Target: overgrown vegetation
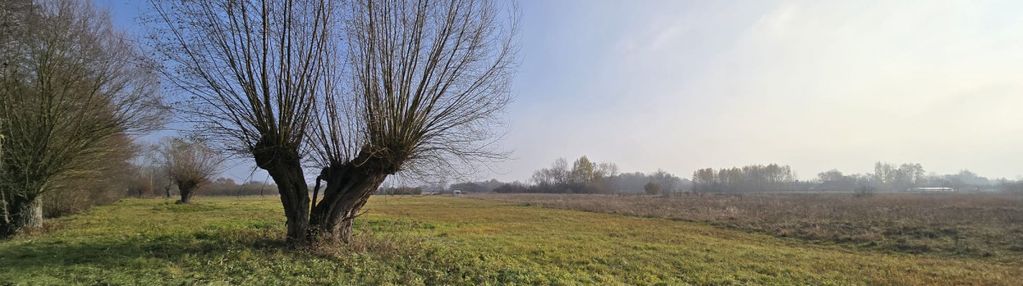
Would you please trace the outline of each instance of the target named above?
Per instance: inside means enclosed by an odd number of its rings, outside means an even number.
[[[1019,261],[1023,255],[1023,196],[1011,194],[899,194],[881,193],[868,196],[849,194],[746,194],[736,195],[695,193],[669,197],[586,195],[493,194],[479,196],[483,198],[557,208],[706,222],[718,226],[825,244],[838,244],[858,249],[915,254],[928,254],[941,256],[985,258],[1001,261]]]
[[[203,198],[190,205],[176,205],[169,201],[129,199],[114,205],[95,208],[83,214],[54,221],[48,233],[0,242],[0,280],[14,284],[59,284],[82,285],[111,284],[221,284],[240,285],[295,284],[510,285],[566,284],[695,285],[943,285],[1013,285],[1023,273],[1023,266],[980,259],[879,254],[812,245],[685,222],[532,207],[489,201],[443,197],[381,197],[374,197],[367,206],[370,211],[356,225],[357,234],[351,244],[339,248],[297,252],[285,250],[281,204],[274,199]]]

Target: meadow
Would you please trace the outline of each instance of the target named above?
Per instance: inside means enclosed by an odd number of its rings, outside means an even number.
[[[42,285],[65,284],[90,285],[291,285],[302,284],[337,285],[566,285],[589,284],[612,285],[892,285],[1016,285],[1023,274],[1020,264],[982,257],[925,255],[882,252],[811,243],[698,222],[548,208],[516,202],[434,196],[374,196],[356,224],[356,241],[340,248],[291,251],[283,247],[284,222],[280,202],[274,197],[258,198],[198,197],[192,205],[179,205],[164,199],[127,199],[72,216],[51,220],[47,229],[0,242],[0,285]]]
[[[1023,261],[1023,195],[1000,193],[882,193],[863,197],[845,193],[756,193],[742,194],[684,193],[671,196],[539,194],[486,194],[477,197],[495,200],[547,207],[647,217],[655,217],[705,223],[726,228],[770,235],[782,238],[792,238],[819,244],[833,244],[864,250],[956,257],[982,258],[1006,262]]]

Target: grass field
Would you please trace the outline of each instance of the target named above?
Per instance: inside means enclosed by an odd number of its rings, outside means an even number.
[[[942,256],[984,258],[1007,262],[1023,262],[1023,195],[996,193],[983,194],[973,193],[930,194],[912,193],[887,193],[864,197],[855,197],[851,194],[805,193],[755,193],[751,194],[689,194],[674,196],[538,194],[487,194],[473,195],[481,198],[546,207],[702,222],[727,228],[788,238],[794,238],[821,244],[837,244],[857,249]]]
[[[47,231],[0,242],[0,284],[164,285],[199,284],[293,285],[298,284],[438,284],[477,285],[481,284],[558,285],[587,284],[692,284],[847,285],[872,284],[959,285],[1018,285],[1023,269],[1019,264],[967,257],[942,257],[860,251],[720,228],[701,223],[544,208],[513,203],[449,197],[377,197],[368,204],[368,213],[357,220],[357,242],[338,251],[288,251],[282,247],[284,220],[277,198],[199,198],[194,205],[175,205],[169,201],[132,199],[92,209],[86,213],[51,221]]]

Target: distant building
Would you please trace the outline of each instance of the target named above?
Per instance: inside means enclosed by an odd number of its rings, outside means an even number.
[[[953,188],[949,187],[913,187],[915,188],[910,188],[910,191],[915,192],[953,192],[957,191]]]

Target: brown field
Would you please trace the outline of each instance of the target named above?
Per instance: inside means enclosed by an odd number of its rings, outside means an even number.
[[[868,197],[855,197],[850,194],[686,194],[674,196],[541,194],[483,194],[472,197],[547,207],[703,222],[718,226],[825,244],[833,244],[887,252],[982,258],[1017,263],[1023,255],[1023,196],[1011,194],[879,194]]]

